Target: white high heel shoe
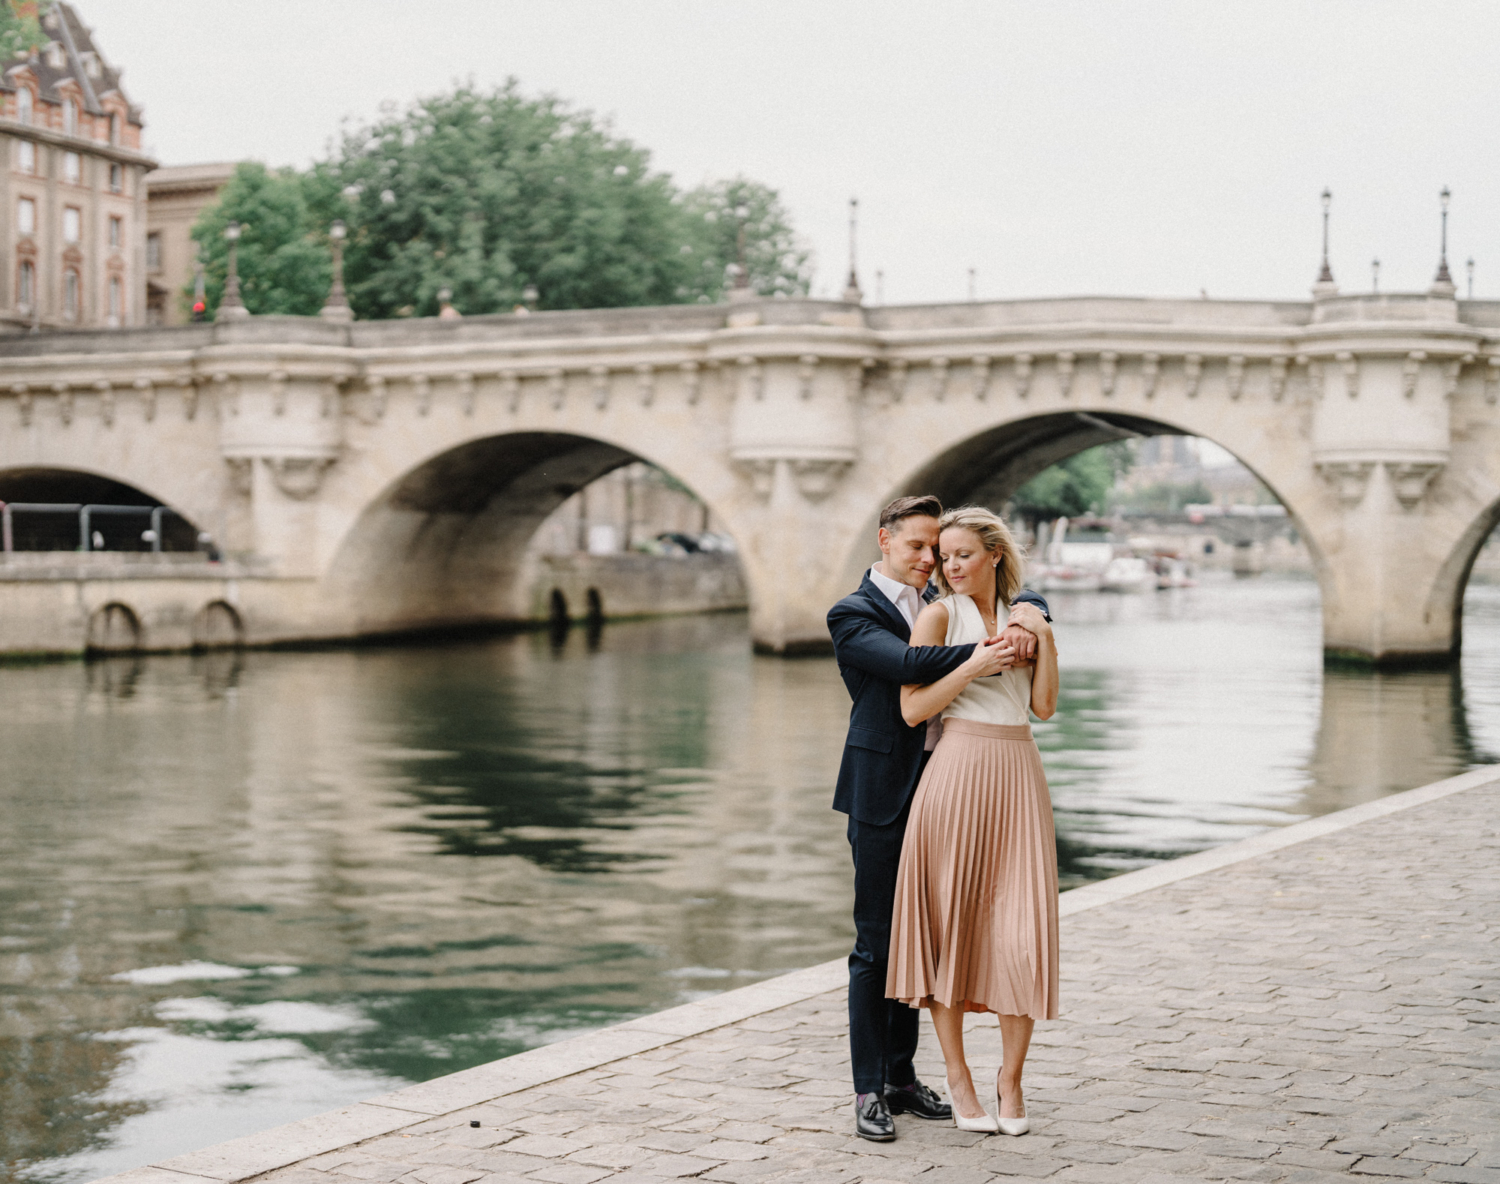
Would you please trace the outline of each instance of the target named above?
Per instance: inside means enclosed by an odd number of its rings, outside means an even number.
[[[1025,1107],[1023,1101],[1023,1114],[1018,1118],[1012,1118],[998,1117],[998,1128],[999,1132],[1009,1136],[1021,1136],[1030,1132],[1029,1118],[1025,1113]],[[1000,1096],[997,1088],[997,1115],[1000,1109]]]
[[[980,1117],[972,1118],[966,1118],[960,1115],[953,1088],[951,1082],[945,1078],[950,1104],[952,1108],[954,1122],[957,1129],[977,1133],[990,1134],[997,1133],[1000,1128],[996,1124],[996,1120],[986,1112]]]

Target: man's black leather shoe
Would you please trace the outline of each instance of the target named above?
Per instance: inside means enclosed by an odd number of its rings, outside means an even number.
[[[884,1142],[895,1140],[895,1127],[890,1109],[880,1093],[856,1095],[855,1111],[857,1135],[868,1140]]]
[[[917,1079],[910,1086],[902,1087],[885,1084],[885,1098],[888,1108],[893,1114],[908,1113],[923,1119],[934,1120],[946,1120],[952,1117],[952,1106],[945,1102],[930,1088],[924,1085]]]

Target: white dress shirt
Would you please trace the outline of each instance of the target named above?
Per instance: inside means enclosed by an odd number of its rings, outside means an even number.
[[[877,563],[868,571],[872,582],[900,612],[910,628],[914,628],[917,616],[922,608],[921,598],[916,589],[893,579],[881,572]],[[924,750],[931,752],[935,748],[941,735],[942,723],[940,714],[928,719]]]

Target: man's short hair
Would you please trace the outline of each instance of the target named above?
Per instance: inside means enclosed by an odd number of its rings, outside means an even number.
[[[882,511],[879,518],[879,527],[894,532],[898,523],[907,518],[917,516],[940,518],[943,510],[940,500],[936,495],[929,494],[898,498],[887,505]]]

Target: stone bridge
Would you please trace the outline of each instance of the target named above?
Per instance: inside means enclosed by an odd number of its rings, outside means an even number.
[[[1458,302],[1446,294],[1343,296],[1323,290],[1310,301],[1268,302],[1091,298],[895,307],[808,300],[344,324],[276,317],[165,329],[62,333],[0,339],[0,478],[69,469],[122,481],[178,509],[224,547],[226,564],[176,565],[155,584],[148,564],[111,583],[53,570],[74,592],[47,591],[20,571],[0,569],[0,649],[23,649],[39,635],[25,615],[65,604],[67,648],[81,648],[88,619],[118,601],[137,620],[141,645],[177,645],[208,603],[224,605],[249,643],[289,642],[491,624],[526,616],[519,562],[536,527],[565,498],[614,467],[640,457],[674,474],[715,509],[739,542],[757,646],[781,654],[827,645],[823,614],[872,561],[875,513],[893,495],[922,491],[999,506],[1023,480],[1076,451],[1129,434],[1189,433],[1213,439],[1245,462],[1286,504],[1318,567],[1328,652],[1383,663],[1444,661],[1459,651],[1462,595],[1473,558],[1500,514],[1500,302]]]

